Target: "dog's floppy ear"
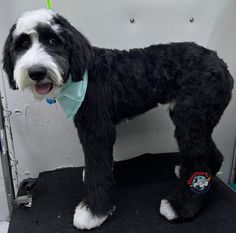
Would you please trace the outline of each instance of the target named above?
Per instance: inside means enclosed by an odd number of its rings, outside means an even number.
[[[69,60],[70,66],[70,72],[72,77],[72,81],[76,82],[82,80],[83,76],[85,72],[88,67],[90,59],[91,59],[92,49],[90,44],[88,40],[63,17],[59,15],[57,15],[54,20],[56,24],[60,24],[63,35],[66,40],[68,48],[70,52],[70,56]]]
[[[16,86],[16,84],[14,80],[14,73],[13,75],[14,69],[14,62],[11,54],[11,50],[13,45],[13,31],[15,30],[16,24],[14,24],[11,28],[8,36],[5,43],[3,53],[3,68],[6,73],[8,77],[10,87],[13,89],[17,89]]]

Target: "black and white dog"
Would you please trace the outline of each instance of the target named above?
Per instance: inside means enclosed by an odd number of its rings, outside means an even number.
[[[85,196],[76,208],[74,216],[74,226],[81,229],[89,229],[100,226],[107,219],[113,208],[112,196],[114,185],[112,172],[113,156],[113,147],[116,137],[116,125],[123,120],[132,118],[149,110],[160,104],[170,104],[170,116],[176,128],[175,135],[182,157],[181,163],[178,168],[179,184],[160,202],[160,213],[169,220],[184,220],[194,217],[201,207],[210,187],[212,179],[220,168],[223,160],[223,156],[214,143],[211,136],[213,131],[230,100],[233,86],[233,79],[229,72],[225,63],[219,58],[215,52],[192,43],[174,43],[155,45],[145,48],[131,49],[127,51],[99,48],[91,46],[87,39],[69,23],[66,19],[50,10],[43,9],[25,13],[12,27],[5,44],[3,55],[3,67],[8,76],[10,88],[23,90],[30,87],[36,99],[55,96],[59,93],[63,84],[67,82],[70,74],[73,82],[79,82],[87,69],[88,75],[88,86],[84,101],[74,118],[74,122],[85,154]]]

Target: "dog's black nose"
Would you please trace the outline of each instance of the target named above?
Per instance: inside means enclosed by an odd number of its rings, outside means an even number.
[[[28,70],[28,74],[30,78],[31,79],[35,81],[39,81],[44,79],[47,75],[47,69],[45,67],[36,65],[31,67]]]

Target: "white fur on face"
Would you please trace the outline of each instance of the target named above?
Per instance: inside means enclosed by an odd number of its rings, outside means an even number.
[[[92,214],[90,210],[84,203],[81,203],[76,207],[73,222],[73,224],[76,228],[81,229],[88,229],[88,230],[93,228],[98,227],[107,219],[108,215],[104,216],[96,216]]]
[[[41,99],[45,97],[55,97],[59,91],[63,81],[59,68],[50,55],[45,51],[43,47],[38,40],[38,36],[36,32],[32,32],[30,36],[32,40],[32,45],[22,56],[18,58],[15,65],[14,74],[14,79],[18,88],[23,91],[26,88],[30,88],[37,99]],[[42,96],[37,93],[34,88],[35,82],[29,78],[28,69],[35,65],[39,65],[44,67],[47,69],[48,77],[40,83],[51,81],[54,84],[51,92],[47,95]]]
[[[48,24],[50,25],[50,22],[55,14],[53,11],[46,9],[40,9],[38,10],[25,12],[22,16],[22,17],[17,20],[16,24],[16,28],[14,31],[13,35],[14,37],[19,35],[22,33],[30,34],[30,33],[39,23]]]

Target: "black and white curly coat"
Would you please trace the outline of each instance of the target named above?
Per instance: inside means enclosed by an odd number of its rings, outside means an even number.
[[[160,213],[169,220],[184,220],[194,217],[201,207],[207,193],[203,194],[193,192],[187,183],[192,174],[197,171],[206,173],[211,177],[215,176],[221,166],[223,158],[212,139],[212,133],[230,100],[233,86],[233,79],[229,72],[225,63],[219,58],[215,52],[190,42],[153,45],[149,47],[126,50],[118,50],[93,47],[83,35],[78,31],[63,17],[49,10],[44,9],[25,13],[12,27],[5,44],[3,55],[3,67],[8,76],[10,86],[14,89],[21,89],[30,88],[36,98],[41,99],[50,96],[54,96],[60,91],[61,85],[67,81],[70,73],[74,82],[80,81],[86,69],[88,72],[88,86],[84,102],[74,118],[74,122],[85,154],[85,194],[83,199],[76,208],[74,218],[74,226],[81,229],[89,229],[100,226],[107,219],[113,208],[112,195],[115,183],[112,175],[113,153],[113,147],[116,137],[116,125],[123,120],[132,118],[162,104],[171,103],[170,116],[176,128],[175,135],[182,157],[180,166],[176,168],[179,178],[179,184],[160,202]]]

